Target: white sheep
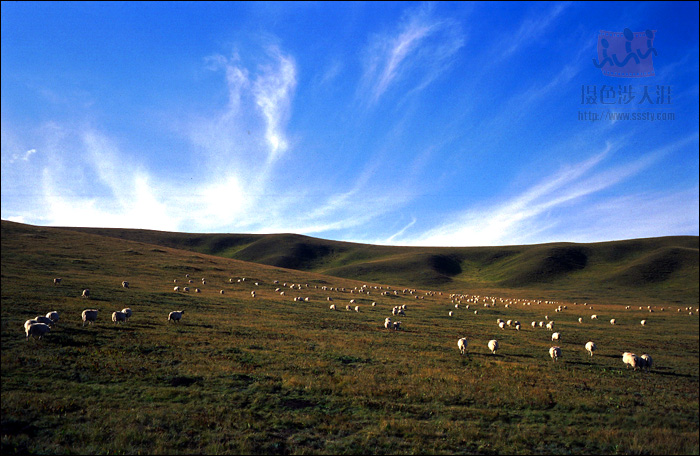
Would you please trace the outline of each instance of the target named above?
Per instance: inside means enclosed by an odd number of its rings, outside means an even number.
[[[47,334],[50,330],[50,328],[47,324],[41,323],[35,323],[26,327],[26,337],[28,341],[29,336],[38,336],[39,339],[41,339],[43,335]]]
[[[641,325],[644,326],[646,325],[646,320],[641,320]]]
[[[449,317],[452,317],[453,315],[453,311],[449,311],[448,313]]]
[[[34,319],[39,323],[43,323],[48,325],[49,326],[53,326],[54,324],[53,320],[45,316],[38,316]]]
[[[459,340],[458,338],[457,344],[460,351],[461,355],[464,355],[466,351],[467,345],[467,339],[465,338],[460,338]]]
[[[387,317],[385,319],[384,326],[386,329],[390,329],[392,326],[392,322],[391,318]]]
[[[597,319],[598,317],[598,316],[594,314],[594,315],[591,316],[592,321],[593,319]]]
[[[122,287],[125,288],[129,288],[129,282],[127,281],[123,281],[122,283]]]
[[[62,280],[62,278],[55,278],[54,277],[53,282],[56,285],[60,285],[60,284]]]
[[[222,288],[220,291],[221,296],[222,295],[226,293],[225,292]]]
[[[86,322],[89,324],[96,322],[97,314],[98,314],[98,310],[94,309],[85,309],[82,313],[82,326],[84,326]]]
[[[560,347],[556,346],[552,346],[549,350],[550,357],[556,362],[558,358],[562,357],[562,352]]]
[[[127,321],[126,320],[126,314],[123,312],[119,311],[115,311],[112,315],[112,321],[116,324]]]
[[[29,331],[28,330],[28,327],[34,324],[38,323],[38,321],[34,319],[29,319],[31,320],[26,320],[24,324],[25,332]]]
[[[615,325],[616,321],[617,320],[613,318],[613,319],[610,320],[611,325]]]
[[[505,322],[502,321],[498,323],[499,328],[504,329],[505,329]]]
[[[590,341],[586,343],[585,348],[589,353],[591,357],[593,356],[593,352],[597,349],[597,347],[595,343],[591,341]]]
[[[360,310],[359,306],[355,306],[354,308],[355,312],[360,312],[359,308]]]
[[[631,367],[635,370],[639,367],[640,363],[639,357],[633,353],[629,352],[625,352],[622,356],[622,360],[625,364],[627,368]]]
[[[84,289],[81,296],[84,298],[90,298],[90,290],[88,289]]]
[[[185,312],[186,311],[182,310],[180,311],[174,311],[170,312],[168,317],[168,321],[174,321],[178,322],[181,320],[182,316]]]
[[[488,347],[495,356],[496,352],[499,348],[499,344],[497,340],[490,340],[488,343]]]
[[[120,311],[125,314],[126,318],[126,322],[132,315],[132,310],[129,308],[125,308]]]
[[[583,322],[583,318],[581,317],[579,317],[578,320],[579,323],[582,323]]]
[[[394,322],[393,323],[393,329],[395,330],[399,330],[402,322],[400,321],[396,321]]]
[[[531,328],[536,328],[537,324],[537,322],[536,321],[532,321],[531,326],[533,327]]]
[[[550,321],[546,324],[546,328],[550,330],[550,331],[554,331],[553,330],[554,321]]]
[[[653,362],[651,357],[647,354],[643,354],[642,356],[641,354],[639,361],[639,365],[641,369],[645,369],[648,371],[652,366]]]
[[[332,304],[329,306],[330,310],[336,310],[336,305],[334,304]]]
[[[521,326],[519,323],[515,325],[515,329],[518,331],[519,331]]]
[[[176,286],[172,289],[176,292],[180,292],[180,287],[178,286]]]
[[[559,341],[560,339],[560,333],[558,332],[554,332],[551,337],[552,341]]]

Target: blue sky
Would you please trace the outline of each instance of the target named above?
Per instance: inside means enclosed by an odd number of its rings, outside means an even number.
[[[2,164],[1,219],[39,225],[124,227],[190,232],[269,233],[292,232],[330,239],[398,245],[465,246],[527,244],[559,241],[590,242],[659,236],[699,234],[698,2],[546,3],[203,3],[60,3],[2,2]],[[627,28],[634,32],[654,31],[653,77],[608,77],[595,67],[600,30],[620,32]],[[583,94],[610,95],[608,104],[584,104]],[[620,100],[623,86],[635,94],[628,104]]]

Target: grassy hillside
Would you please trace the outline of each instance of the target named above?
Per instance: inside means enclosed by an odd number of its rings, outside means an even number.
[[[1,360],[2,454],[53,453],[106,454],[348,454],[543,454],[699,454],[700,339],[697,310],[639,298],[629,308],[602,300],[579,302],[508,298],[523,295],[523,288],[488,295],[451,297],[448,293],[358,281],[235,260],[192,251],[63,229],[34,227],[2,221],[0,334]],[[496,275],[496,266],[526,254],[515,249],[503,257],[481,250],[457,263],[450,255],[402,258],[393,253],[375,261],[394,263],[409,273],[412,260],[457,278],[477,265]],[[52,310],[60,312],[61,320],[42,340],[24,338],[23,321]],[[646,259],[670,265],[683,252],[637,254],[626,269],[614,271],[623,280],[644,276]],[[623,351],[652,354],[655,366],[648,372],[626,370],[620,359]],[[555,364],[548,356],[552,332],[530,326],[530,321],[545,321],[554,319],[564,357]],[[111,323],[110,312],[130,306],[134,313],[128,324]],[[98,323],[83,327],[79,316],[85,308],[99,309]],[[520,320],[521,330],[498,328],[496,318]],[[403,321],[401,331],[383,329],[385,316]],[[171,310],[186,310],[181,324],[168,323],[166,317]],[[461,357],[456,344],[458,337],[468,338],[467,354]],[[486,347],[489,339],[499,339],[501,349],[493,356]],[[174,285],[200,287],[200,293],[173,292]],[[592,359],[582,346],[591,339],[599,346]],[[392,316],[392,307],[406,304],[406,316]],[[344,310],[353,298],[360,312]],[[91,289],[91,300],[79,297],[83,288]],[[337,260],[362,250],[337,252]],[[330,311],[328,297],[342,310]],[[544,275],[550,271],[547,261],[540,268]],[[53,285],[53,277],[63,277],[61,285]],[[568,262],[566,251],[555,260]],[[630,256],[610,249],[606,254]]]
[[[517,246],[466,248],[425,248],[382,246],[333,241],[291,234],[261,235],[171,233],[145,230],[70,228],[74,230],[149,243],[275,266],[321,273],[346,278],[453,291],[517,289],[528,295],[543,293],[563,299],[611,299],[621,302],[642,297],[664,302],[692,305],[697,304],[700,291],[700,242],[697,236],[665,237],[585,244],[563,243]]]

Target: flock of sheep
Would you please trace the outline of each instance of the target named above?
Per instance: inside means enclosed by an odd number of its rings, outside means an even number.
[[[455,308],[469,310],[471,306],[482,305],[487,308],[502,304],[505,309],[519,303],[523,305],[542,304],[556,304],[552,301],[513,299],[452,294],[450,298]],[[43,316],[38,316],[24,323],[27,340],[30,336],[42,339],[59,320],[58,311],[52,311]],[[625,365],[634,369],[651,369],[653,360],[647,353],[639,356],[629,352],[624,352],[621,359]],[[434,296],[439,293],[429,291],[422,295],[412,289],[404,289],[401,293],[397,290],[377,286],[373,287],[381,291],[382,296],[406,294],[412,295],[416,299],[422,299],[426,296]],[[545,314],[544,321],[531,321],[532,328],[546,328],[552,331],[551,342],[561,342],[561,332],[554,332],[554,322]],[[127,322],[133,313],[129,307],[112,313],[112,321],[116,324]],[[82,313],[82,325],[96,323],[98,309],[85,309]],[[499,318],[495,321],[500,329],[504,330],[508,327],[520,332],[521,326],[519,321],[511,319],[505,321]],[[385,329],[400,330],[403,322],[392,320],[392,317],[386,317],[384,323]],[[186,310],[179,310],[168,313],[167,322],[180,322]],[[549,355],[555,363],[562,356],[562,349],[558,346],[552,346],[549,350]],[[467,353],[468,339],[461,336],[456,343],[462,356]],[[352,294],[356,293],[370,295],[372,290],[366,285],[348,290]],[[498,340],[492,338],[487,344],[489,351],[495,355],[500,346]],[[406,304],[392,308],[392,316],[405,316]],[[352,298],[346,306],[347,311],[360,312],[360,306]],[[593,341],[588,341],[584,346],[591,358],[597,347]],[[322,286],[320,290],[345,292],[347,289]],[[189,287],[174,286],[174,292],[189,292]],[[296,296],[292,300],[309,302],[309,297]],[[293,290],[300,290],[304,288],[299,284],[292,284],[288,287]],[[90,289],[83,289],[82,297],[90,299]],[[560,305],[553,310],[561,313],[569,307]],[[285,297],[285,292],[279,286],[274,291]],[[55,278],[53,284],[60,285],[62,278]],[[123,280],[122,287],[129,288],[129,283]],[[337,310],[336,304],[330,304],[330,310]],[[195,282],[186,274],[188,284]],[[616,318],[610,320],[611,325],[616,325]],[[237,283],[245,282],[246,278],[239,278]],[[593,314],[590,319],[596,320],[599,315]],[[451,309],[447,314],[451,317],[455,314]],[[251,293],[252,298],[257,297],[254,289]],[[646,320],[641,320],[641,325],[646,326]],[[692,308],[685,308],[692,315]],[[206,281],[203,277],[201,281],[204,286]],[[327,301],[333,301],[332,297],[328,296]],[[195,292],[200,292],[200,288],[194,288]],[[648,311],[653,312],[652,308],[648,305]],[[578,318],[579,323],[583,322],[583,318]],[[376,306],[377,302],[372,302],[372,307]],[[228,282],[235,283],[232,277]],[[225,294],[223,288],[219,294]],[[272,282],[277,286],[279,281]],[[255,286],[261,285],[255,281]],[[476,309],[473,314],[479,314]],[[282,286],[287,287],[286,283]]]

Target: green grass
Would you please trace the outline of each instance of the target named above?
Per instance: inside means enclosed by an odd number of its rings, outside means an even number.
[[[428,295],[421,291],[385,296],[372,287],[369,295],[348,292],[363,282],[249,263],[166,247],[58,229],[33,227],[2,222],[2,302],[0,319],[2,350],[2,454],[31,453],[207,454],[230,453],[261,454],[472,454],[697,454],[699,450],[699,318],[675,303],[667,303],[661,312],[659,299],[626,298],[620,291],[610,300],[568,301],[553,304],[532,302],[455,309],[447,292]],[[44,339],[25,341],[23,321],[51,310],[60,311],[61,321]],[[548,356],[551,332],[530,327],[531,320],[542,321],[548,315],[562,335],[563,360],[554,364]],[[620,359],[622,351],[651,354],[656,366],[649,372],[626,370]],[[398,303],[407,305],[402,331],[385,331],[382,321]],[[550,298],[544,288],[532,290],[488,289],[488,296]],[[129,324],[113,325],[111,312],[129,306],[135,311]],[[188,273],[202,293],[174,293],[174,278],[182,285]],[[95,326],[81,326],[80,312],[87,307],[101,310]],[[522,331],[498,329],[496,318],[520,320]],[[181,324],[167,324],[168,311],[186,309]],[[467,356],[460,356],[456,342],[461,335],[468,338]],[[303,284],[302,290],[285,289],[285,297],[274,291],[284,283]],[[485,345],[494,337],[501,343],[498,355],[492,356]],[[354,298],[362,308],[360,313],[344,311],[345,303]],[[590,338],[599,348],[591,359],[583,347]],[[82,288],[91,288],[93,299],[80,299]],[[330,312],[327,295],[343,310]],[[345,291],[322,291],[323,286],[345,287]],[[294,296],[310,297],[310,302],[292,302]],[[569,307],[561,313],[553,310],[559,303]],[[53,277],[63,277],[61,286],[53,286]],[[121,288],[122,279],[130,281],[130,289]]]

